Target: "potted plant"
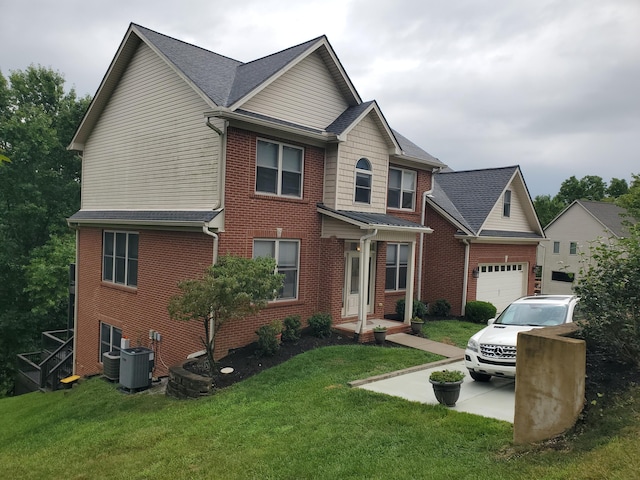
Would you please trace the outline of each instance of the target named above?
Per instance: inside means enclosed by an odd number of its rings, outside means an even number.
[[[425,321],[415,315],[411,320],[411,325],[412,333],[418,335],[422,333],[422,329]]]
[[[460,394],[461,385],[465,376],[463,372],[456,370],[442,370],[432,372],[430,376],[429,381],[433,386],[434,393],[438,402],[449,407],[455,406]]]
[[[383,326],[377,325],[379,326],[374,327],[373,330],[375,342],[380,345],[384,343],[385,341],[387,328]]]

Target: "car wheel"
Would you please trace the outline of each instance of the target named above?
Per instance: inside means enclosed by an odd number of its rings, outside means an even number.
[[[468,371],[472,379],[479,382],[486,382],[490,381],[492,375],[484,374],[472,371]]]

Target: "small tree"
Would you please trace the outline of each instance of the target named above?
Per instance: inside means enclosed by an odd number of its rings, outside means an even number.
[[[183,281],[178,284],[181,293],[172,297],[168,306],[169,314],[172,319],[183,321],[198,320],[202,322],[205,334],[201,339],[206,351],[211,376],[214,372],[214,360],[215,338],[221,326],[229,320],[241,318],[257,312],[266,306],[268,301],[274,298],[282,287],[284,275],[274,273],[276,265],[274,259],[264,257],[251,259],[227,255],[221,258],[218,263],[209,267],[202,278]]]

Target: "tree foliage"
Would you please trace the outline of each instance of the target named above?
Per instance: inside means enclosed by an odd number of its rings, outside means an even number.
[[[540,223],[543,228],[547,226],[565,207],[564,203],[556,197],[552,197],[549,195],[539,195],[534,198],[533,204]]]
[[[626,209],[629,215],[640,221],[640,174],[632,174],[632,183],[627,192],[616,199],[616,204],[621,207]]]
[[[178,286],[181,292],[171,298],[168,307],[170,317],[175,320],[186,321],[196,320],[202,322],[205,335],[201,339],[207,353],[210,369],[213,374],[214,364],[215,338],[220,328],[225,322],[255,313],[266,306],[268,301],[273,299],[282,287],[284,275],[274,273],[276,265],[274,259],[263,257],[251,259],[227,255],[219,259],[218,263],[209,267],[201,279],[193,279],[180,282]]]
[[[592,245],[592,256],[583,261],[580,279],[575,289],[580,298],[580,311],[584,319],[580,321],[582,332],[589,348],[602,355],[604,359],[632,365],[636,368],[640,368],[640,223],[629,227],[630,233],[628,237],[611,241],[605,241]]]
[[[0,396],[8,390],[13,377],[15,353],[37,349],[41,331],[66,326],[67,272],[73,235],[68,229],[65,219],[79,209],[80,203],[80,156],[65,149],[90,101],[88,97],[78,98],[73,88],[65,94],[63,77],[60,73],[41,67],[30,66],[25,71],[12,71],[7,79],[0,73],[0,192],[0,325]]]

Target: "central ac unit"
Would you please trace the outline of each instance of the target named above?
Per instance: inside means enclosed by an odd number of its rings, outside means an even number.
[[[120,365],[120,351],[111,351],[103,353],[103,375],[108,379],[115,382],[119,381]]]
[[[143,347],[134,347],[120,350],[120,371],[119,382],[121,386],[127,389],[138,389],[147,388],[151,385],[154,360],[154,354],[153,350]]]

